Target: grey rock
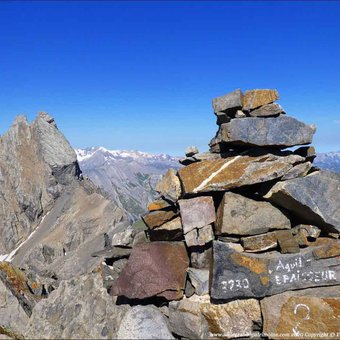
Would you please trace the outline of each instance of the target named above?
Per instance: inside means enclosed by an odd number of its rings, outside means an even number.
[[[175,339],[172,335],[168,327],[168,323],[166,318],[156,307],[152,306],[134,306],[126,313],[119,326],[117,337],[119,339]]]
[[[340,231],[340,175],[338,174],[326,171],[318,171],[312,173],[305,177],[298,178],[276,183],[265,196],[268,200],[288,209],[298,216],[303,223],[312,224],[331,232]]]
[[[186,282],[185,291],[185,295],[188,299],[190,297],[195,293],[195,289],[190,281],[191,280],[187,280]]]
[[[36,305],[31,316],[27,330],[24,334],[26,338],[32,339],[43,338],[47,339],[51,338],[68,339],[74,338],[83,339],[95,338],[98,339],[117,338],[117,332],[125,314],[131,308],[127,306],[118,306],[114,304],[103,285],[102,278],[98,272],[94,274],[85,275],[66,281],[62,281],[58,289],[52,292],[48,299],[43,300]]]
[[[178,201],[180,208],[180,212],[182,220],[183,229],[184,235],[195,228],[199,228],[210,224],[211,223],[215,222],[215,211],[214,204],[213,200],[211,196],[207,196],[203,197],[199,197],[188,199],[182,199]]]
[[[69,185],[55,202],[53,207],[36,229],[29,239],[22,243],[21,247],[14,253],[12,262],[18,266],[32,269],[43,276],[49,276],[56,275],[59,280],[71,278],[91,271],[99,266],[102,261],[101,257],[92,257],[93,253],[103,250],[107,244],[107,238],[111,239],[116,229],[121,230],[119,226],[128,226],[124,212],[109,200],[104,198],[90,182],[84,181]]]
[[[134,237],[136,233],[136,230],[131,227],[128,227],[126,230],[119,232],[114,233],[111,243],[112,246],[131,246],[133,242]]]
[[[291,117],[282,115],[278,117],[268,117],[270,118],[255,117],[237,118],[232,120],[228,123],[222,124],[215,138],[211,141],[210,146],[217,144],[247,145],[248,146],[260,146],[277,147],[282,148],[291,146],[308,144],[312,142],[312,139],[315,132],[315,127],[309,126]]]
[[[197,147],[195,146],[191,146],[187,148],[186,147],[185,154],[188,157],[190,157],[194,155],[199,153],[199,151]]]
[[[212,248],[211,244],[209,245],[199,247],[195,247],[192,249],[190,249],[190,261],[191,265],[193,268],[202,269],[209,269],[211,266],[213,258],[212,252]]]
[[[286,180],[295,178],[299,177],[303,177],[307,175],[311,169],[312,167],[312,163],[310,162],[303,162],[305,163],[298,164],[296,165],[281,178],[281,180]]]
[[[30,126],[25,117],[19,115],[7,133],[0,137],[0,254],[8,254],[30,235],[40,222],[43,215],[49,212],[56,198],[59,197],[65,186],[76,180],[80,172],[75,153],[60,131],[46,114],[40,114]]]
[[[289,219],[278,209],[267,202],[256,201],[235,193],[230,192],[226,192],[217,211],[216,234],[247,235],[251,235],[260,234],[275,229],[289,229],[291,226]]]
[[[228,112],[235,113],[238,108],[239,110],[242,106],[242,101],[243,95],[240,89],[237,89],[237,90],[219,97],[213,99],[212,105],[213,105],[214,112]]]
[[[254,110],[250,111],[250,116],[255,117],[263,117],[276,116],[280,114],[284,114],[284,110],[283,109],[279,104],[275,103],[270,103],[272,104],[267,104],[260,107]]]
[[[211,290],[211,298],[218,300],[226,300],[238,298],[263,297],[281,293],[286,291],[312,287],[338,285],[340,284],[340,259],[336,257],[339,253],[339,244],[331,246],[314,247],[310,247],[303,250],[298,254],[282,254],[276,253],[256,254],[239,253],[230,248],[225,243],[214,241],[214,263]]]
[[[188,268],[187,272],[190,279],[191,283],[195,289],[195,293],[200,296],[204,295],[209,294],[209,271],[208,269],[204,269]]]

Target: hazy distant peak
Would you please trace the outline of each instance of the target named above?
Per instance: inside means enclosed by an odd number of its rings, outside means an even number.
[[[165,154],[155,154],[134,150],[110,150],[104,147],[100,146],[101,147],[93,147],[82,149],[75,149],[79,163],[96,155],[101,154],[107,157],[112,158],[131,158],[135,160],[142,159],[155,160],[168,160],[172,161],[174,160],[178,160],[178,157],[173,157],[169,155]]]

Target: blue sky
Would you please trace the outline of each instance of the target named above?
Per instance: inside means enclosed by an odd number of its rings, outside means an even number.
[[[31,121],[39,111],[47,111],[55,117],[59,127],[74,147],[103,146],[114,149],[132,149],[181,155],[187,145],[197,145],[203,152],[217,128],[211,106],[212,98],[236,89],[277,88],[280,94],[280,103],[288,114],[308,123],[316,123],[319,128],[313,142],[318,151],[340,150],[340,2],[140,2],[47,2],[0,2],[0,134],[5,132],[17,114],[26,114]]]

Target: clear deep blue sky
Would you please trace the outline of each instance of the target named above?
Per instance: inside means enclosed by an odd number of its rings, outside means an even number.
[[[116,149],[132,149],[181,155],[187,145],[196,145],[203,151],[217,130],[210,99],[236,89],[277,88],[280,94],[280,103],[289,114],[308,123],[316,123],[319,129],[313,143],[319,151],[340,150],[340,2],[107,2],[41,2],[0,2],[0,134],[4,133],[17,114],[26,114],[31,121],[39,111],[46,111],[54,116],[59,126],[74,147],[99,146]]]

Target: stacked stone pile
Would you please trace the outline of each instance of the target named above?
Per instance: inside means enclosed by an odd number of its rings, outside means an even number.
[[[148,228],[147,233],[150,242],[135,243],[127,264],[111,288],[111,294],[123,297],[132,303],[151,303],[168,306],[167,315],[171,332],[180,338],[234,338],[266,335],[270,338],[312,337],[316,334],[328,334],[328,339],[340,337],[340,201],[340,175],[313,168],[314,149],[310,144],[316,129],[286,115],[281,106],[275,102],[278,98],[277,90],[266,90],[237,91],[213,99],[213,106],[219,130],[210,143],[210,152],[201,153],[194,147],[189,147],[181,164],[186,165],[177,172],[170,170],[156,187],[162,197],[148,205],[150,213],[142,217]]]

